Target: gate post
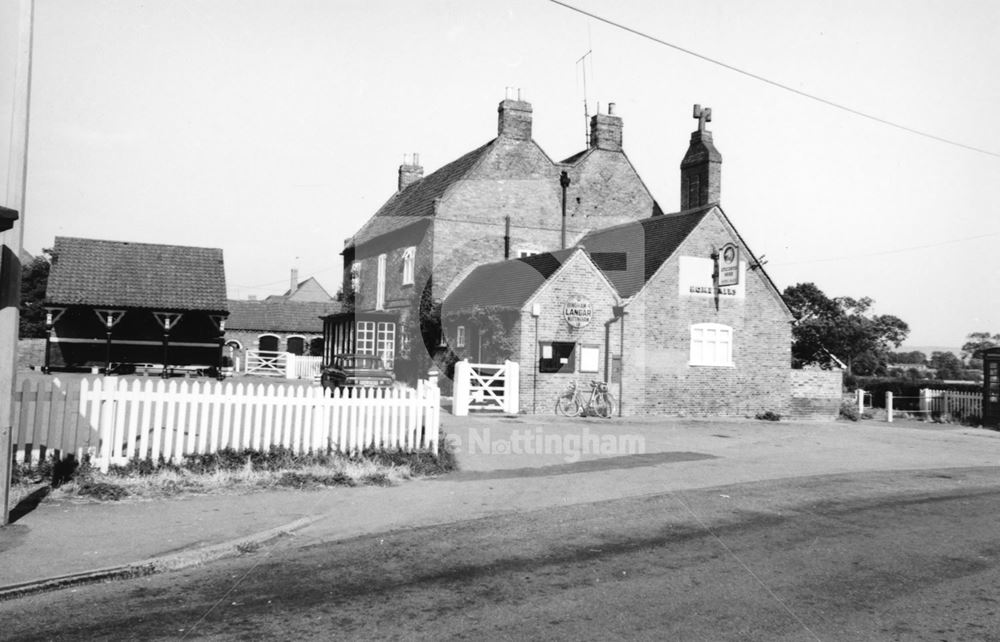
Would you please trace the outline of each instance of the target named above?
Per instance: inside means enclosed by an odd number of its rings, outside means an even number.
[[[510,414],[517,414],[519,411],[519,364],[506,359],[504,365],[505,370],[504,387],[504,412]]]
[[[471,368],[468,359],[464,359],[455,363],[454,370],[453,395],[453,404],[452,413],[456,416],[467,416],[469,408],[470,384]]]
[[[291,352],[286,353],[285,368],[285,379],[297,379],[296,364],[296,355]]]
[[[864,390],[859,387],[856,391],[856,396],[858,412],[859,416],[864,414]]]
[[[893,393],[890,391],[886,391],[885,396],[885,402],[887,414],[887,422],[891,423],[893,420]]]

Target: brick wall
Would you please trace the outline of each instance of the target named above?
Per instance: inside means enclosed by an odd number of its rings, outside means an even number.
[[[30,368],[41,369],[44,365],[45,339],[20,339],[18,342],[18,369],[26,369]]]
[[[679,256],[708,257],[714,249],[729,241],[739,242],[719,214],[709,214],[627,308],[624,371],[624,409],[627,414],[726,415],[746,416],[769,410],[786,415],[789,405],[790,349],[791,337],[789,319],[778,299],[759,272],[747,270],[745,278],[745,298],[720,297],[718,310],[713,297],[684,296],[679,293]],[[692,324],[716,323],[728,326],[733,330],[733,367],[689,365]]]
[[[572,380],[584,385],[584,392],[589,391],[588,382],[593,379],[604,380],[606,359],[605,344],[605,322],[613,317],[612,308],[618,302],[613,291],[583,252],[578,252],[563,266],[562,271],[546,284],[521,312],[519,328],[520,358],[515,358],[521,365],[519,389],[521,411],[530,413],[553,414],[556,401]],[[578,345],[591,345],[600,347],[598,372],[580,372],[580,353],[575,354],[575,373],[537,373],[536,319],[531,315],[532,301],[540,306],[541,314],[537,320],[537,341],[559,341],[574,342]],[[572,328],[563,317],[563,307],[570,295],[581,294],[589,299],[593,312],[591,322],[583,328]]]
[[[791,370],[790,376],[791,396],[789,414],[797,418],[829,418],[838,416],[843,396],[843,372],[839,370],[827,370],[808,368]]]

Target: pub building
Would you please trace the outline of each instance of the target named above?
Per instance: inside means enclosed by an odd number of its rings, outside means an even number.
[[[608,381],[624,415],[752,416],[759,413],[835,415],[840,403],[840,373],[792,371],[790,363],[792,317],[779,292],[720,204],[722,159],[707,128],[712,110],[694,106],[698,127],[681,162],[680,211],[664,214],[622,151],[622,118],[609,112],[592,118],[590,148],[561,162],[551,162],[530,138],[531,106],[521,101],[506,100],[499,105],[499,138],[426,177],[407,164],[400,168],[400,189],[345,246],[345,288],[357,293],[356,315],[379,313],[382,325],[406,324],[415,297],[430,292],[441,302],[441,350],[474,363],[519,363],[519,411],[552,414],[556,399],[571,382]],[[338,328],[354,333],[352,319],[340,318]],[[377,343],[383,351],[396,350],[399,344]],[[408,355],[395,354],[397,365]]]

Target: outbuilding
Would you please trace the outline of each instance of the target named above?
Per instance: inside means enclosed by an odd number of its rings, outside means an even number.
[[[225,321],[228,314],[222,249],[60,237],[56,237],[46,295],[48,337],[45,348],[45,369],[99,368],[105,371],[129,371],[140,365],[152,365],[165,374],[172,368],[181,367],[208,371],[220,368]]]

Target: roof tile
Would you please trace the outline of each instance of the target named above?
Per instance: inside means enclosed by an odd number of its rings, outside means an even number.
[[[226,311],[226,288],[222,249],[86,239],[70,237],[56,237],[46,295],[47,302],[56,305],[81,305],[172,310],[196,310],[222,313]]]

